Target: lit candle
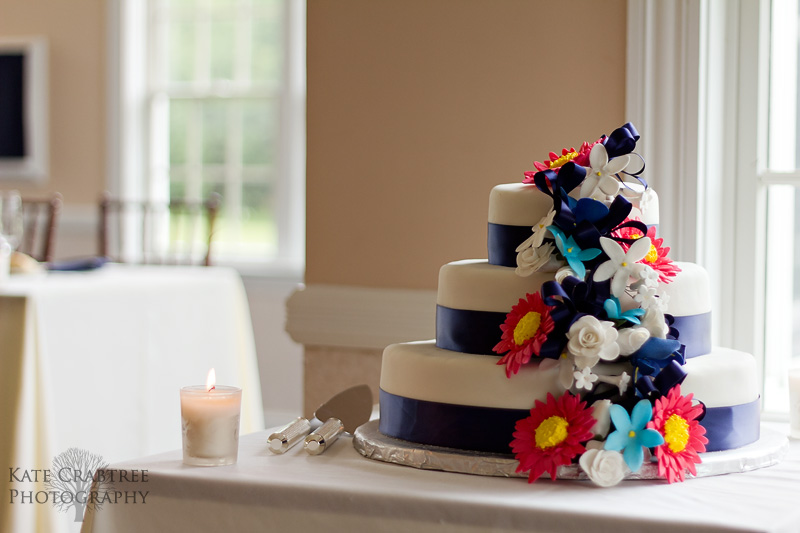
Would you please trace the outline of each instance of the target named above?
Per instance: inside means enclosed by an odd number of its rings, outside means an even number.
[[[206,386],[191,386],[183,387],[180,392],[183,442],[183,463],[201,466],[215,466],[232,464],[236,462],[238,454],[238,444],[241,398],[241,389],[227,386],[216,386],[214,368],[208,374]]]

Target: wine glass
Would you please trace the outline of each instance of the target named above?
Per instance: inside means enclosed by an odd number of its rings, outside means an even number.
[[[0,194],[0,233],[8,243],[12,250],[16,250],[21,244],[23,232],[23,217],[22,200],[18,191],[5,191]]]

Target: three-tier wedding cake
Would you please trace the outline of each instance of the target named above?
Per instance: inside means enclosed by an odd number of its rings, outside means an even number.
[[[659,199],[642,177],[643,160],[635,151],[639,135],[630,123],[594,142],[553,154],[517,183],[497,185],[489,196],[488,259],[454,261],[443,266],[439,273],[435,340],[391,345],[384,350],[380,386],[380,433],[422,445],[514,455],[531,482],[547,472],[554,479],[560,466],[576,464],[598,485],[611,485],[639,470],[645,461],[657,462],[659,475],[670,482],[680,481],[702,461],[702,453],[741,447],[759,439],[759,391],[755,361],[751,354],[711,345],[711,310],[708,273],[696,264],[673,261],[658,231]]]

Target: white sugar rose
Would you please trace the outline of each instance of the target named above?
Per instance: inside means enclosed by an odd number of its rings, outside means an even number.
[[[619,357],[619,347],[617,343],[618,332],[614,327],[613,322],[599,320],[595,317],[590,315],[584,315],[572,325],[567,333],[568,341],[567,348],[575,357],[576,365],[581,369],[593,366],[601,359],[605,361],[611,361]]]
[[[546,243],[538,248],[528,248],[521,251],[517,254],[517,263],[516,274],[522,277],[526,277],[539,270],[548,263],[554,250],[554,246],[550,243]]]
[[[611,487],[616,485],[622,481],[628,471],[621,453],[614,451],[595,449],[590,449],[582,454],[579,461],[581,467],[592,482],[601,487]]]
[[[643,327],[631,327],[619,330],[617,342],[620,351],[620,355],[624,356],[628,356],[636,352],[651,336],[647,328]]]

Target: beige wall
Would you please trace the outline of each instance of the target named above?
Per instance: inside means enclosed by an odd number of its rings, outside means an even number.
[[[594,139],[624,123],[626,1],[435,0],[308,0],[308,32],[307,283],[402,288],[435,289],[439,266],[451,260],[485,256],[488,193],[494,184],[521,180],[534,161],[546,158],[549,151]]]
[[[49,115],[50,175],[47,181],[35,186],[17,181],[0,181],[0,188],[19,188],[24,194],[38,195],[57,190],[63,194],[66,203],[95,203],[106,184],[106,6],[106,0],[0,0],[0,37],[45,36],[48,42],[49,62]]]

